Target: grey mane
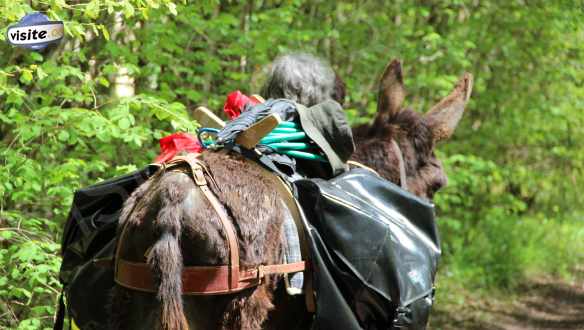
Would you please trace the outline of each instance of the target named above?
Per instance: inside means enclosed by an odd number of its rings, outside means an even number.
[[[325,101],[330,99],[334,99],[338,101],[338,93],[336,85],[338,80],[332,68],[323,61],[312,55],[301,53],[282,55],[275,60],[268,74],[268,77],[261,91],[261,95],[267,98],[285,98],[307,106],[311,106]]]

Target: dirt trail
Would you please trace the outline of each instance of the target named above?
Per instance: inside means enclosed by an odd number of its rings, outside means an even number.
[[[446,312],[438,311],[437,315],[433,317],[429,329],[466,329],[473,330],[477,329],[508,330],[531,329],[584,329],[584,280],[579,280],[572,282],[568,282],[550,278],[534,279],[519,289],[513,300],[480,302],[466,305],[463,309],[457,312],[451,311]]]

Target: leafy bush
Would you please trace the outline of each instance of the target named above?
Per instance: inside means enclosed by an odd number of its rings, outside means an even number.
[[[539,273],[567,275],[573,266],[584,261],[584,228],[577,221],[570,219],[539,217],[528,212],[527,203],[514,195],[517,185],[525,180],[515,172],[503,169],[492,162],[473,156],[454,155],[446,159],[445,165],[449,174],[449,186],[437,196],[436,201],[440,212],[439,224],[443,241],[445,272],[441,275],[449,281],[466,284],[466,288],[512,288],[526,278],[527,275]]]
[[[157,153],[157,139],[175,130],[193,132],[197,124],[189,119],[185,104],[148,93],[139,93],[125,97],[111,96],[109,86],[114,83],[124,61],[113,63],[117,49],[107,46],[112,42],[109,38],[108,29],[96,19],[95,6],[105,6],[111,19],[113,9],[123,8],[125,14],[138,9],[136,2],[93,2],[82,5],[82,11],[57,1],[50,5],[36,4],[35,8],[45,10],[51,18],[64,20],[68,39],[60,47],[49,52],[39,53],[11,49],[5,44],[0,45],[1,50],[13,55],[0,59],[0,159],[3,166],[0,172],[0,248],[0,316],[0,328],[36,329],[51,326],[60,285],[58,281],[60,235],[75,189],[95,183],[99,180],[121,174],[151,161]],[[0,6],[2,26],[8,26],[7,20],[15,20],[30,11],[29,4],[5,2]],[[81,50],[71,47],[76,43],[84,44]],[[107,60],[97,64],[100,58]]]
[[[3,306],[2,311],[5,316],[3,326],[19,327],[17,329],[39,329],[42,324],[49,325],[55,312],[56,298],[61,290],[57,275],[60,265],[60,258],[56,257],[60,246],[54,240],[55,235],[60,229],[57,223],[41,219],[26,217],[25,219],[20,213],[3,212],[6,227],[0,229],[0,245],[6,248],[0,249],[0,262],[3,266],[0,270],[0,295],[10,303]]]

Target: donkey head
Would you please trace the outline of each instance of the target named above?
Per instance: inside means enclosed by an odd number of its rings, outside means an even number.
[[[446,97],[434,106],[424,115],[402,107],[406,93],[404,85],[401,64],[399,60],[393,60],[386,68],[380,80],[379,89],[377,115],[372,125],[363,125],[354,129],[354,135],[357,149],[351,158],[373,168],[383,177],[395,183],[400,183],[400,153],[402,154],[408,190],[420,197],[431,200],[435,192],[447,184],[447,178],[441,163],[436,157],[434,151],[437,142],[449,138],[453,133],[462,116],[466,104],[471,94],[472,88],[472,74],[466,73],[462,76],[453,91]]]

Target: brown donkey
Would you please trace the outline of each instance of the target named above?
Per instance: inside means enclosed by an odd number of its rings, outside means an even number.
[[[189,175],[182,173],[169,171],[148,181],[138,188],[126,202],[120,221],[127,224],[127,234],[119,254],[123,259],[139,262],[147,261],[155,275],[158,291],[155,299],[152,294],[117,286],[113,289],[111,306],[113,329],[306,329],[310,321],[302,296],[287,296],[280,277],[272,274],[260,285],[234,294],[197,296],[182,295],[181,273],[184,266],[210,266],[227,264],[229,258],[226,239],[217,214]],[[433,151],[437,141],[449,137],[453,132],[461,117],[471,92],[472,76],[465,73],[452,93],[424,115],[401,107],[405,94],[400,61],[393,61],[388,65],[380,81],[377,116],[373,124],[358,127],[354,131],[357,150],[352,158],[374,169],[385,178],[395,183],[400,183],[400,157],[405,169],[405,179],[410,191],[421,197],[431,199],[434,193],[446,183],[446,176]],[[209,186],[225,210],[237,231],[241,267],[251,267],[263,264],[276,264],[281,261],[285,242],[282,235],[284,219],[289,216],[288,210],[258,166],[233,154],[205,152],[199,157],[207,165],[217,184]]]

